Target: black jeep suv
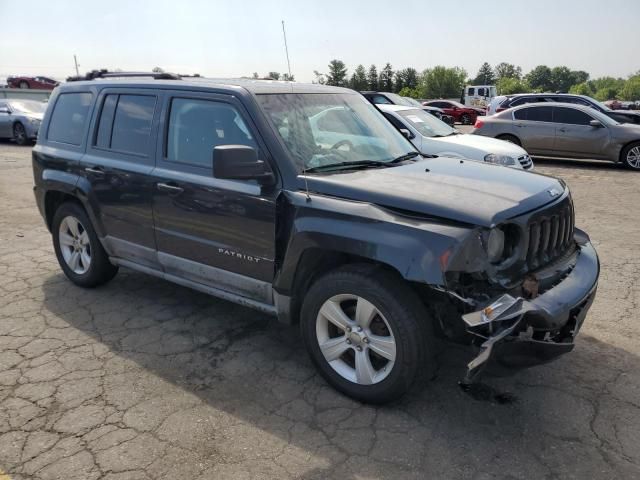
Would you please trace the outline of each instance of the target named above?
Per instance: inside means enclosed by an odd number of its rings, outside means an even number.
[[[397,398],[432,370],[435,335],[474,345],[464,381],[473,382],[485,366],[519,368],[545,362],[571,350],[576,335],[594,298],[599,271],[598,258],[586,234],[575,228],[572,198],[564,182],[546,176],[466,160],[424,157],[360,94],[343,88],[268,81],[228,81],[126,78],[69,82],[57,88],[50,99],[33,156],[36,202],[53,237],[56,256],[65,275],[78,286],[95,287],[112,279],[120,266],[136,270],[277,316],[282,322],[299,323],[304,341],[320,373],[338,390],[363,401],[384,402]]]

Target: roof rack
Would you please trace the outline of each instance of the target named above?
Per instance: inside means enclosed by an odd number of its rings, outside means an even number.
[[[93,70],[84,74],[86,75],[72,76],[67,78],[67,82],[91,80],[102,78],[116,78],[149,77],[158,80],[178,80],[182,79],[183,75],[165,72],[110,72],[106,69],[99,70]]]

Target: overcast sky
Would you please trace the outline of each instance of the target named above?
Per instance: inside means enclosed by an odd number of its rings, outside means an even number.
[[[77,54],[81,72],[96,68],[148,70],[156,66],[181,73],[200,73],[207,76],[230,77],[287,70],[281,26],[282,19],[286,25],[292,72],[298,81],[312,81],[314,69],[326,73],[328,62],[334,58],[344,60],[351,73],[357,64],[382,66],[389,61],[395,70],[411,66],[421,70],[436,65],[461,66],[473,77],[484,61],[494,64],[504,61],[520,65],[525,73],[537,64],[562,65],[587,71],[594,77],[606,75],[625,76],[640,69],[640,0],[480,0],[355,1],[341,0],[252,0],[205,1],[189,0],[116,0],[100,1],[30,0],[26,3],[0,0],[0,74],[40,74],[63,78],[74,73],[73,54]]]

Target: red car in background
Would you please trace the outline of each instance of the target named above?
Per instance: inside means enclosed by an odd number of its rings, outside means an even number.
[[[477,117],[480,116],[485,115],[485,111],[483,109],[466,106],[456,101],[444,100],[433,100],[431,101],[423,102],[424,106],[436,107],[444,110],[445,114],[452,116],[456,122],[466,125],[470,125],[475,123]]]
[[[27,76],[11,76],[7,78],[7,84],[9,88],[33,89],[48,90],[53,90],[60,83],[48,77],[40,76],[33,77]]]

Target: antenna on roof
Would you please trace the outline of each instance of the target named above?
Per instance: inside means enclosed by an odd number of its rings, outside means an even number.
[[[288,51],[287,41],[285,27],[285,23],[283,19],[282,22],[282,26],[284,41],[285,50],[288,67],[289,82],[292,78],[291,73],[290,63]]]

